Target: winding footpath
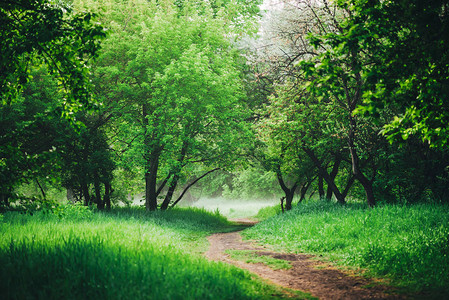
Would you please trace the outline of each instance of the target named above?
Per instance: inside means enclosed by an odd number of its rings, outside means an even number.
[[[238,231],[235,232],[214,234],[208,237],[210,248],[204,255],[211,260],[225,262],[250,271],[274,284],[295,290],[307,292],[320,299],[405,299],[404,295],[394,295],[389,287],[379,284],[374,281],[361,277],[350,275],[330,266],[331,265],[312,259],[311,255],[295,254],[286,254],[273,252],[268,250],[249,241],[243,241]],[[266,255],[291,262],[292,268],[288,270],[274,270],[263,264],[259,263],[247,263],[240,261],[232,260],[229,255],[224,252],[227,250],[249,250],[256,251],[260,255]],[[250,220],[244,219],[230,220],[237,224],[250,226],[256,223]]]

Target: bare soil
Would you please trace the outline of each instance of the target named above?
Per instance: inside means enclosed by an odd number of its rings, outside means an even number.
[[[374,280],[354,275],[348,272],[337,269],[326,263],[313,259],[311,255],[280,253],[273,252],[250,241],[243,241],[239,232],[220,233],[209,236],[210,248],[204,255],[211,260],[225,262],[250,271],[267,280],[275,284],[292,289],[307,292],[320,299],[405,299],[405,296],[395,294],[393,289]],[[263,264],[259,263],[255,264],[232,260],[229,255],[224,252],[229,249],[232,250],[251,250],[256,251],[260,255],[265,255],[289,261],[293,267],[288,270],[274,270]],[[246,219],[238,219],[233,221],[241,225],[251,225],[256,222]]]

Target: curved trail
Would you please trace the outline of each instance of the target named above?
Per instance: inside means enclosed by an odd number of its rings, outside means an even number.
[[[406,297],[396,295],[388,294],[389,288],[385,286],[374,284],[375,282],[362,277],[351,276],[326,264],[312,259],[310,255],[296,254],[285,254],[269,251],[263,247],[254,244],[248,241],[243,241],[238,231],[228,233],[220,233],[212,235],[208,237],[210,248],[204,255],[211,260],[225,262],[250,271],[275,284],[292,289],[307,292],[320,299],[403,299]],[[256,264],[232,260],[229,255],[224,252],[229,249],[234,250],[250,250],[257,251],[259,255],[266,255],[289,261],[293,267],[288,270],[274,270],[263,264],[258,263]],[[245,219],[231,220],[241,225],[254,225],[256,222]]]

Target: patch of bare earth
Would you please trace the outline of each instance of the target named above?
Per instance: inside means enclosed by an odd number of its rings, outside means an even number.
[[[273,252],[247,241],[243,241],[238,231],[228,233],[219,233],[208,237],[210,244],[210,249],[204,254],[208,259],[212,260],[225,262],[250,271],[267,280],[275,284],[292,289],[307,292],[320,299],[404,299],[404,296],[392,294],[392,289],[386,286],[379,284],[372,280],[348,274],[340,270],[333,268],[328,264],[312,259],[312,256],[300,254],[286,254]],[[232,260],[229,255],[224,252],[227,250],[249,250],[258,251],[258,255],[266,255],[291,262],[292,268],[288,270],[274,270],[263,264],[259,263],[255,264]],[[250,225],[255,222],[245,219],[233,220],[233,221],[244,225]]]

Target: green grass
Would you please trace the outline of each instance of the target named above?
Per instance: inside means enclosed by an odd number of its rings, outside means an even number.
[[[203,208],[209,211],[219,211],[223,215],[229,218],[242,218],[251,217],[255,215],[264,207],[269,207],[279,201],[273,199],[269,200],[259,200],[237,199],[232,200],[220,197],[221,198],[202,198],[195,202],[189,205],[193,207]]]
[[[30,298],[43,299],[260,299],[285,297],[280,290],[254,279],[249,273],[223,263],[209,262],[199,254],[208,247],[206,236],[212,232],[229,230],[229,225],[224,218],[216,214],[197,209],[177,209],[166,212],[148,213],[140,209],[116,209],[109,213],[93,212],[83,207],[66,206],[55,213],[36,212],[33,216],[11,212],[3,215],[0,219],[0,299],[26,299]]]
[[[273,205],[275,206],[271,206],[265,207],[259,210],[258,213],[254,216],[257,220],[262,221],[281,213],[281,209],[280,205]]]
[[[288,261],[271,257],[272,256],[262,255],[256,251],[246,250],[225,250],[226,253],[230,254],[231,259],[242,261],[248,263],[262,263],[274,270],[285,269],[290,269],[292,266]]]
[[[449,292],[449,206],[424,204],[410,206],[384,205],[371,209],[359,204],[349,204],[345,206],[324,202],[315,203],[301,204],[285,214],[276,215],[242,232],[246,238],[258,240],[262,243],[281,251],[322,255],[338,264],[366,268],[372,275],[390,278],[393,283],[415,292]]]

